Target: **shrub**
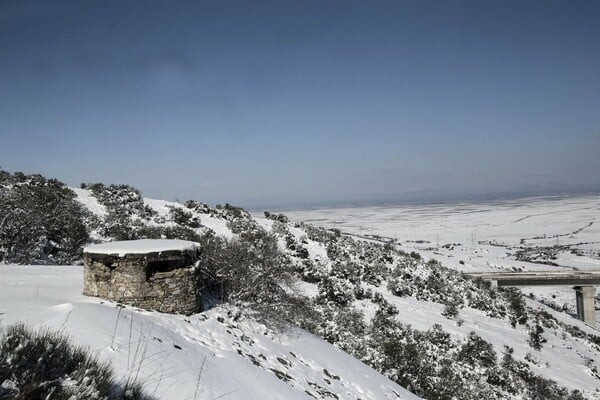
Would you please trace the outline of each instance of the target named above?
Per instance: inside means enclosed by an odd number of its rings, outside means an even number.
[[[196,242],[200,242],[203,238],[192,229],[180,226],[143,226],[136,230],[133,234],[136,239],[175,239],[186,240]]]
[[[257,229],[239,234],[236,238],[228,240],[209,233],[201,237],[201,262],[199,266],[203,293],[209,293],[219,301],[249,304],[256,317],[276,327],[282,327],[282,322],[297,322],[308,313],[307,304],[302,296],[297,294],[293,284],[297,281],[293,276],[292,266],[278,249],[276,238],[261,229]]]
[[[15,400],[48,399],[66,400],[71,399],[94,399],[101,400],[108,399],[134,400],[151,399],[143,393],[141,385],[130,382],[119,384],[115,379],[109,364],[98,361],[97,357],[91,355],[83,348],[73,345],[68,337],[63,334],[45,329],[33,331],[22,324],[15,324],[8,327],[0,340],[0,383],[6,389],[3,398],[10,398]]]
[[[517,289],[509,288],[504,290],[505,296],[508,300],[510,309],[512,312],[510,316],[511,324],[514,328],[518,322],[521,326],[526,323],[528,319],[526,305],[520,293]]]
[[[333,276],[326,276],[318,283],[319,297],[320,302],[332,302],[342,307],[347,306],[354,298],[351,286],[344,280]]]
[[[536,313],[535,324],[529,327],[529,338],[528,342],[529,346],[538,351],[542,349],[542,344],[548,341],[541,335],[544,331],[540,323],[540,319],[539,314]]]
[[[12,175],[3,171],[0,175],[0,261],[15,263],[40,263],[44,264],[55,263],[61,264],[73,262],[81,258],[81,249],[88,239],[88,234],[84,221],[88,214],[77,201],[75,193],[59,181],[45,178],[40,175],[26,175],[19,173]]]
[[[459,312],[457,306],[453,303],[449,303],[447,304],[446,304],[443,311],[442,310],[442,315],[450,319],[455,318],[458,314]]]
[[[178,207],[173,207],[169,210],[169,214],[171,218],[176,224],[191,228],[199,228],[201,225],[200,220],[196,217],[194,217],[192,213]]]
[[[480,365],[484,367],[492,367],[496,365],[496,354],[491,344],[483,339],[474,332],[470,332],[467,342],[463,344],[458,354],[458,360],[466,362],[472,365]]]
[[[152,217],[157,215],[157,212],[145,204],[141,192],[137,189],[128,185],[105,185],[101,183],[95,183],[93,184],[82,184],[82,187],[91,191],[98,201],[106,207],[109,213],[114,213],[125,219],[130,219],[133,215],[143,219],[148,220]]]

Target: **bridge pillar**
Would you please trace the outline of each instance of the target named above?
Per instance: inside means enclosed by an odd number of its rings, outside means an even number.
[[[596,326],[595,304],[594,300],[595,288],[594,286],[575,286],[574,288],[576,292],[576,300],[577,314],[579,319],[592,326]]]

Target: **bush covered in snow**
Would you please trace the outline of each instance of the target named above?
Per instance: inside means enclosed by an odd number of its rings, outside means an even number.
[[[120,216],[124,215],[131,216],[136,216],[142,219],[149,219],[157,214],[155,211],[145,204],[142,196],[139,190],[131,186],[122,184],[118,185],[105,185],[101,183],[91,183],[87,184],[83,183],[80,188],[91,190],[98,202],[106,207],[108,212]]]
[[[152,217],[156,217],[156,212],[151,208],[145,204],[140,192],[136,189],[127,185],[105,185],[101,183],[96,183],[92,184],[82,184],[80,188],[90,190],[99,203],[105,206],[108,214],[99,226],[100,235],[117,240],[129,240],[139,238],[136,233],[138,229],[144,226],[144,221],[150,221]]]
[[[466,400],[519,398],[556,400],[563,399],[572,400],[585,398],[577,391],[571,392],[552,381],[534,374],[526,363],[515,360],[512,356],[512,349],[508,348],[500,361],[492,345],[473,332],[463,341],[452,338],[439,324],[426,331],[416,330],[396,320],[394,309],[383,303],[369,324],[364,324],[364,316],[350,306],[335,310],[330,305],[321,309],[325,318],[317,333],[374,368],[419,396],[430,399],[459,399]]]
[[[169,214],[173,222],[181,226],[188,227],[193,229],[201,227],[200,218],[194,217],[192,213],[181,208],[177,207],[171,207]]]
[[[571,392],[551,381],[533,373],[527,363],[513,359],[509,348],[503,356],[498,354],[491,344],[473,332],[463,340],[454,339],[438,325],[427,331],[418,331],[394,318],[399,312],[381,293],[388,293],[443,304],[446,318],[456,318],[464,307],[480,310],[490,317],[503,320],[514,326],[527,324],[532,334],[531,344],[534,349],[544,342],[542,326],[556,328],[559,324],[550,314],[532,311],[517,290],[495,290],[485,281],[467,279],[458,272],[445,268],[435,261],[425,261],[417,253],[409,254],[388,245],[355,240],[336,231],[304,226],[309,237],[327,248],[328,263],[303,260],[299,277],[317,284],[318,292],[313,307],[312,331],[373,367],[383,374],[422,397],[434,399],[503,399],[507,398],[542,399],[583,399],[578,391]],[[356,307],[356,301],[368,300],[378,308],[375,315],[369,322]],[[284,230],[278,227],[276,231],[285,236]],[[310,279],[306,279],[306,272],[311,270]]]
[[[0,170],[0,261],[8,263],[53,264],[73,263],[81,258],[81,249],[88,239],[88,233],[84,221],[88,214],[75,199],[75,193],[62,183],[54,179],[47,179],[40,175],[25,175],[21,173],[12,174]]]
[[[45,329],[34,331],[21,324],[8,326],[0,337],[0,399],[28,400],[43,399],[119,400],[137,400],[150,399],[143,391],[141,385],[132,381],[120,382],[115,380],[110,365],[99,360],[80,347],[73,345],[68,337],[63,334]]]
[[[246,304],[257,318],[267,321],[272,325],[278,325],[282,322],[294,322],[307,311],[307,301],[294,289],[294,279],[292,266],[277,246],[277,239],[255,223],[237,222],[232,228],[239,234],[230,240],[208,233],[201,238],[201,262],[199,266],[203,293],[212,295],[217,301],[225,301],[237,304]]]

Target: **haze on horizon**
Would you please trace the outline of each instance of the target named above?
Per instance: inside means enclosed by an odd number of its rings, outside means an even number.
[[[592,1],[419,1],[412,2],[294,1],[272,2],[250,1],[106,1],[100,2],[3,0],[0,5],[0,168],[47,175],[76,186],[82,182],[126,183],[140,188],[146,196],[167,199],[193,199],[253,206],[360,200],[365,201],[465,197],[483,195],[554,193],[600,191],[600,3]]]

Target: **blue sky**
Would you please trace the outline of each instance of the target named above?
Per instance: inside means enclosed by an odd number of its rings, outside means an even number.
[[[600,3],[595,1],[473,1],[363,2],[143,1],[31,1],[1,0],[0,9],[0,167],[10,171],[37,172],[77,185],[81,182],[130,183],[150,197],[188,199],[258,206],[339,201],[385,201],[521,193],[600,191]]]

